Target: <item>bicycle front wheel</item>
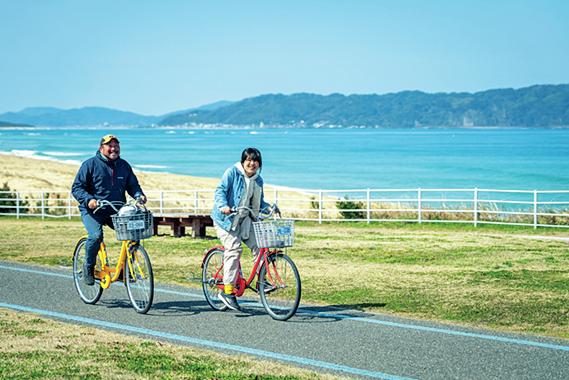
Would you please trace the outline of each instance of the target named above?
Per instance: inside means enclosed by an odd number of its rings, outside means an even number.
[[[226,306],[218,297],[219,294],[224,291],[223,280],[223,265],[224,251],[218,248],[209,252],[204,260],[202,272],[202,284],[205,297],[209,305],[215,310],[222,311],[226,310]]]
[[[127,258],[128,266],[124,271],[126,275],[125,280],[128,294],[131,302],[135,310],[139,313],[144,314],[148,312],[152,304],[154,288],[153,274],[151,264],[146,250],[141,245],[135,245],[130,248],[131,252],[131,259]]]
[[[73,257],[73,276],[76,289],[81,299],[88,304],[95,304],[101,297],[103,290],[98,279],[96,279],[94,285],[87,285],[83,280],[84,275],[83,271],[86,260],[86,254],[85,247],[87,238],[82,238],[77,245]],[[101,266],[99,257],[97,254],[97,263],[95,267],[96,270],[100,270]]]
[[[268,313],[273,319],[285,321],[294,315],[299,305],[301,296],[301,283],[298,271],[292,259],[286,255],[281,253],[277,253],[268,257],[268,265],[264,263],[259,273],[259,291],[261,300],[264,307]]]

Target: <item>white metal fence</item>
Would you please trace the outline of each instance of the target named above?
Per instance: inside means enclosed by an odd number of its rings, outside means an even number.
[[[401,222],[444,222],[480,224],[512,224],[539,227],[569,227],[569,191],[537,191],[476,189],[418,189],[315,190],[271,190],[265,191],[266,202],[276,202],[286,218],[324,222],[328,221]],[[46,218],[70,218],[80,216],[76,202],[69,191],[0,191],[0,215],[10,215],[18,218],[32,216]],[[167,190],[146,192],[148,199],[147,207],[156,213],[189,214],[209,214],[214,203],[213,190]]]

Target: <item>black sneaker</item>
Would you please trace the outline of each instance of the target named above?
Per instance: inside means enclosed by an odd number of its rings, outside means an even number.
[[[94,268],[92,267],[86,267],[84,264],[83,267],[83,279],[86,284],[90,286],[94,285]]]
[[[233,294],[226,294],[222,292],[223,293],[219,293],[218,298],[229,308],[233,310],[237,310],[237,311],[241,310],[236,300],[236,296]]]

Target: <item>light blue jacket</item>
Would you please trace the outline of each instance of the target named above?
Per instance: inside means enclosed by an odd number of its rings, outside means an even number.
[[[229,231],[235,216],[232,216],[226,219],[227,215],[221,213],[220,208],[227,206],[232,207],[238,206],[245,189],[245,182],[244,175],[237,167],[233,166],[226,170],[214,194],[215,204],[211,213],[211,217],[216,224],[225,230]],[[261,189],[260,209],[271,206],[264,201],[263,182],[262,178],[259,175],[256,179],[257,184]]]

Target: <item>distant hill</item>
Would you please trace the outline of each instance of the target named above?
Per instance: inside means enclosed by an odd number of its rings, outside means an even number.
[[[0,121],[0,128],[7,127],[34,127],[31,125],[17,123],[14,123],[4,122]]]
[[[387,128],[438,127],[489,127],[493,126],[510,127],[546,127],[569,126],[569,85],[538,85],[519,89],[497,89],[474,93],[442,93],[430,94],[418,91],[407,91],[382,95],[351,95],[333,94],[327,96],[303,93],[290,95],[272,94],[250,98],[213,110],[200,110],[169,116],[158,122],[159,125],[221,124],[267,126],[303,127],[358,126]]]
[[[218,108],[233,103],[228,101],[221,101],[185,111],[178,111],[159,116],[145,116],[130,112],[121,111],[102,107],[87,107],[76,109],[65,110],[51,107],[30,107],[16,113],[12,112],[8,112],[0,115],[0,120],[10,123],[21,124],[29,124],[39,126],[59,127],[70,126],[96,126],[100,125],[123,126],[150,126],[170,115],[197,110],[214,110]]]

